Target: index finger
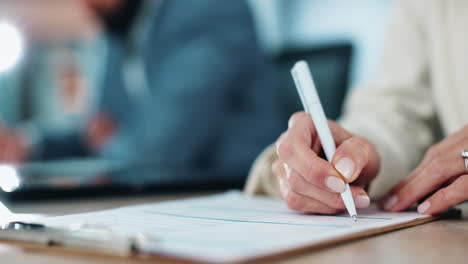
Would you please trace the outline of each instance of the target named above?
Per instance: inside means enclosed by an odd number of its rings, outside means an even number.
[[[277,153],[281,161],[289,166],[305,179],[312,184],[328,191],[337,192],[343,192],[345,185],[341,175],[329,162],[317,156],[317,154],[311,148],[312,141],[316,141],[310,133],[315,130],[312,129],[312,123],[310,118],[306,113],[302,112],[294,115],[291,119],[290,127],[283,137],[282,136],[277,146]]]

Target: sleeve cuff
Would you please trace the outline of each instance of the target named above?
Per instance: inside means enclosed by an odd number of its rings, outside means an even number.
[[[274,145],[271,145],[263,151],[256,160],[253,164],[249,173],[248,178],[246,184],[244,188],[244,192],[249,195],[266,195],[276,197],[280,197],[279,190],[279,185],[277,180],[271,169],[274,162],[278,159]]]

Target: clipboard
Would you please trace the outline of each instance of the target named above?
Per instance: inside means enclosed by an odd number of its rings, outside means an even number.
[[[72,247],[73,243],[65,246],[59,243],[31,243],[24,239],[21,241],[15,241],[10,237],[5,243],[29,249],[40,250],[46,250],[49,252],[61,254],[83,254],[101,257],[122,258],[129,258],[129,260],[147,260],[164,261],[178,263],[247,263],[269,261],[277,260],[283,258],[357,239],[413,226],[448,217],[452,218],[460,216],[460,211],[452,211],[435,217],[431,216],[422,216],[410,221],[405,221],[394,224],[381,226],[374,228],[367,228],[360,231],[307,243],[297,243],[292,246],[267,252],[258,252],[258,254],[251,254],[236,258],[214,259],[195,257],[185,254],[171,254],[167,252],[159,252],[156,250],[139,249],[135,244],[129,243],[127,250],[95,250],[100,248],[86,247]],[[282,203],[271,199],[247,197],[237,192],[206,197],[139,206],[135,206],[95,213],[100,214],[106,214],[108,215],[118,213],[120,209],[126,212],[140,210],[167,208],[173,208],[174,215],[178,213],[177,206],[184,203],[193,206],[211,201],[216,204],[229,203],[233,201],[258,202],[261,207],[263,204],[272,202],[273,207],[278,210],[279,214],[283,213]],[[27,226],[31,223],[11,223],[14,225],[24,225],[22,228],[24,232],[37,232],[38,226]],[[83,215],[75,215],[52,219],[52,222],[59,222],[64,219],[77,218],[83,217]],[[63,230],[57,230],[54,224],[46,229],[63,232]],[[5,240],[5,237],[0,230],[0,240]],[[250,224],[259,225],[258,223],[252,223],[246,222],[246,227]],[[298,216],[296,213],[288,212],[293,216]],[[306,215],[299,215],[300,218],[309,217]],[[157,239],[152,242],[157,246],[158,241]],[[84,215],[93,216],[93,213]],[[272,225],[270,222],[264,225]],[[251,207],[242,209],[253,209]],[[119,237],[114,235],[114,239]],[[67,233],[71,230],[65,230]]]

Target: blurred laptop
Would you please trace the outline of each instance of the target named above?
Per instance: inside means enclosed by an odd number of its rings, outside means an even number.
[[[172,192],[217,190],[242,187],[243,181],[238,180],[232,180],[240,177],[231,177],[227,175],[221,175],[215,171],[193,170],[188,171],[176,168],[165,168],[159,164],[148,162],[128,162],[113,160],[91,159],[70,159],[42,162],[34,162],[18,165],[0,164],[0,196],[13,200],[46,199],[85,196],[118,195],[137,193],[163,193]]]

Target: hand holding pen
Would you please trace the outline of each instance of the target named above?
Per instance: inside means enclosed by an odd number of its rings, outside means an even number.
[[[329,214],[341,213],[347,208],[351,216],[356,213],[352,210],[354,205],[358,208],[364,208],[369,206],[370,200],[364,188],[376,175],[380,167],[379,156],[374,146],[367,140],[353,135],[337,124],[331,121],[327,122],[323,114],[319,115],[315,114],[313,122],[310,113],[320,111],[321,107],[316,107],[320,110],[310,110],[304,102],[305,98],[312,97],[299,93],[308,113],[304,112],[296,113],[290,118],[287,131],[283,133],[277,141],[276,146],[279,159],[273,165],[273,170],[279,181],[281,195],[291,209],[303,212]],[[353,198],[350,205],[344,203],[347,183],[351,183],[350,188]],[[325,136],[317,134],[317,128],[323,130],[328,122],[331,142]],[[325,143],[323,148],[330,162],[320,157],[322,146],[321,141]],[[316,120],[318,116],[323,116],[323,120]],[[317,127],[317,122],[322,123]],[[337,147],[335,153],[335,143]]]

